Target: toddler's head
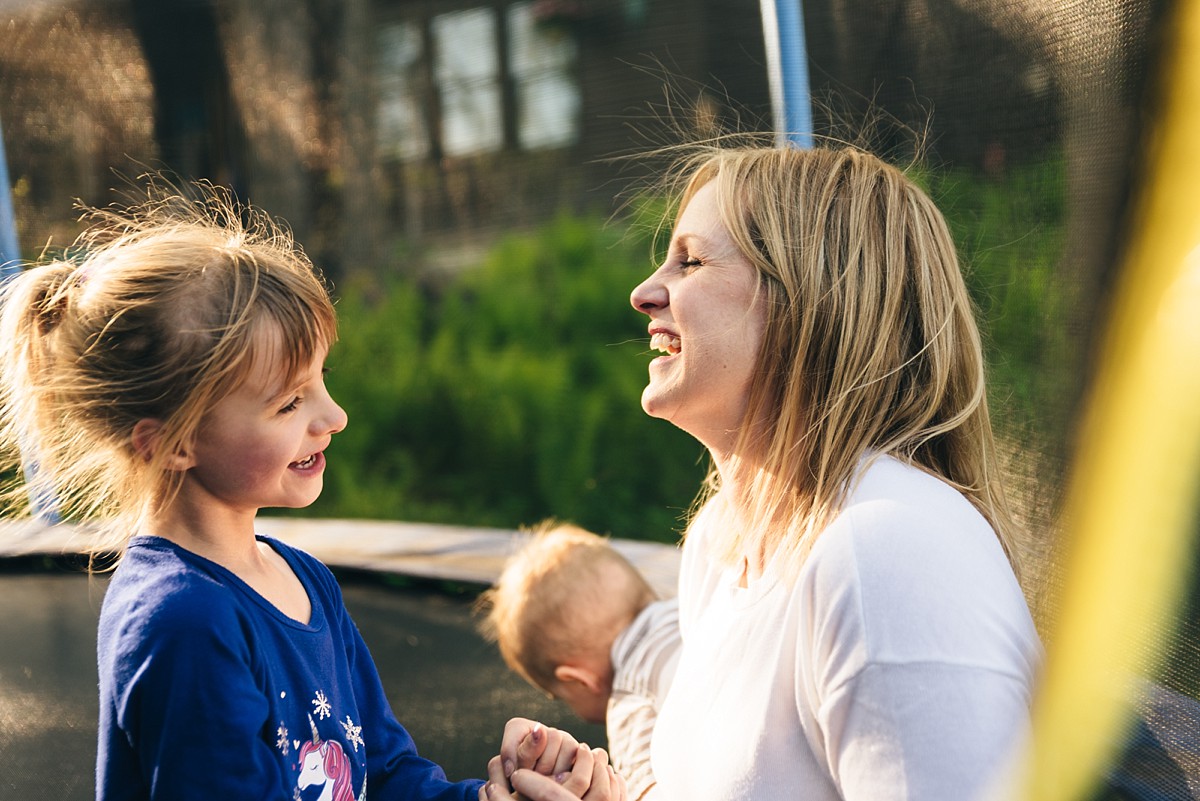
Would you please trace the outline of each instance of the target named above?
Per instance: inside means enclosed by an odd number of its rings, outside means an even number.
[[[604,538],[574,526],[544,524],[536,530],[528,543],[508,561],[497,583],[480,598],[480,606],[488,611],[481,627],[486,637],[496,641],[506,664],[532,684],[567,703],[582,719],[603,723],[612,683],[611,649],[615,639],[656,596],[644,577]]]
[[[7,464],[35,462],[33,487],[9,487],[8,508],[21,506],[28,490],[36,497],[52,496],[66,518],[106,521],[115,536],[99,546],[120,549],[128,520],[172,499],[182,475],[170,467],[173,455],[186,450],[201,431],[204,414],[254,372],[267,370],[286,380],[306,368],[336,337],[335,315],[325,285],[293,238],[263,213],[239,205],[222,191],[201,185],[197,197],[182,197],[151,188],[146,201],[127,207],[92,211],[92,224],[65,258],[31,267],[4,286],[0,333],[7,348],[0,361],[0,439]],[[133,427],[147,417],[159,422],[153,452],[134,447]]]

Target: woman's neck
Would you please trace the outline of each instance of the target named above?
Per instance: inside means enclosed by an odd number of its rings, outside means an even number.
[[[744,587],[762,576],[769,558],[763,537],[751,530],[762,526],[762,521],[756,521],[751,502],[754,492],[762,492],[762,487],[753,487],[759,468],[745,457],[731,452],[720,454],[710,449],[716,471],[719,478],[719,491],[713,500],[718,502],[725,526],[744,534],[740,539],[741,544],[737,554],[730,554],[736,561],[736,566],[740,574],[739,585]]]
[[[718,479],[721,494],[729,508],[741,514],[748,510],[745,501],[750,495],[752,482],[757,470],[748,458],[730,451],[720,452],[710,448],[709,450]]]

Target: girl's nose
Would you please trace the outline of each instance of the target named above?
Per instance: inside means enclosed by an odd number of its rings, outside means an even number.
[[[332,397],[326,389],[325,393],[325,407],[322,412],[314,421],[314,425],[320,429],[322,433],[335,434],[345,429],[348,421],[348,416],[344,410]]]
[[[345,429],[348,421],[348,417],[344,409],[331,399],[332,411],[329,421],[330,433],[337,433]]]
[[[633,289],[630,296],[631,305],[637,310],[648,314],[652,311],[665,307],[668,302],[668,295],[665,287],[658,278],[658,270]]]

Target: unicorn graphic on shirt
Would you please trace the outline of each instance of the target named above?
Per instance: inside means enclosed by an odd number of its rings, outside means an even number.
[[[296,784],[299,790],[317,786],[322,788],[315,801],[354,801],[352,782],[352,765],[338,741],[321,740],[310,714],[309,718],[313,736],[312,740],[304,743],[298,753],[298,761],[300,765],[300,774]]]

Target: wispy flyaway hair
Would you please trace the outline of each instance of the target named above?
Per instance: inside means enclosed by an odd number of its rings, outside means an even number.
[[[168,459],[191,444],[205,414],[247,376],[257,350],[282,343],[282,352],[259,353],[282,361],[286,378],[294,375],[336,338],[335,316],[326,286],[288,232],[261,212],[238,204],[224,191],[204,184],[188,198],[151,183],[144,201],[87,212],[90,226],[64,258],[32,266],[3,286],[0,332],[6,348],[0,360],[0,444],[10,480],[4,498],[8,514],[28,511],[30,497],[52,497],[65,519],[97,522],[103,532],[96,549],[120,550],[134,519],[152,506],[167,502],[177,490],[181,474],[166,468]],[[144,417],[161,421],[159,440],[152,456],[139,455],[132,443],[133,426]]]
[[[736,453],[753,455],[738,462],[740,497],[731,500],[745,525],[726,526],[719,549],[728,558],[750,551],[791,553],[802,562],[817,536],[839,509],[862,462],[886,454],[926,470],[960,489],[992,525],[1011,560],[1016,566],[1015,529],[1001,483],[985,391],[981,341],[953,242],[943,216],[928,196],[905,173],[858,149],[725,147],[698,148],[672,173],[681,183],[679,210],[706,184],[715,186],[721,218],[740,250],[756,268],[768,315]],[[710,477],[710,491],[718,489],[715,471]]]

